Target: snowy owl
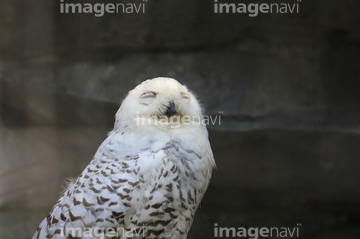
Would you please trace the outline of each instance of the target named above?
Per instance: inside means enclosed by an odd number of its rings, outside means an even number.
[[[162,238],[185,239],[191,226],[195,213],[208,186],[215,163],[210,145],[206,128],[202,121],[201,107],[193,94],[176,80],[169,78],[155,78],[141,83],[134,89],[130,91],[116,114],[114,128],[98,149],[92,160],[79,177],[71,182],[49,214],[41,223],[32,239],[59,238]]]

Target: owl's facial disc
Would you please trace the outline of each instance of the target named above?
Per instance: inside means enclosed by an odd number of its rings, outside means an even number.
[[[180,106],[183,102],[181,103],[182,97],[172,96],[174,95],[163,93],[165,92],[160,92],[146,91],[140,95],[139,102],[143,108],[143,116],[146,117],[159,117],[157,118],[165,117],[169,118],[176,115],[181,116],[186,113],[182,110]]]
[[[170,78],[157,78],[145,81],[136,87],[134,90],[130,91],[127,97],[124,101],[117,115],[117,122],[119,122],[119,126],[128,119],[127,124],[128,126],[132,122],[139,126],[145,126],[151,129],[147,126],[153,126],[157,128],[165,126],[164,128],[187,127],[187,126],[198,125],[202,118],[201,108],[194,95],[184,86],[175,80]]]

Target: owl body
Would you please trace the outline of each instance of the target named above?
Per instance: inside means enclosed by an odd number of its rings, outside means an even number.
[[[182,123],[176,125],[168,120],[179,112],[180,118],[188,111],[184,106],[192,95],[181,85],[174,80],[166,78],[156,78],[146,87],[142,84],[132,91],[124,101],[117,114],[114,130],[109,133],[107,139],[101,144],[92,160],[79,177],[70,184],[51,211],[48,217],[43,220],[33,238],[173,238],[179,239],[186,238],[198,206],[208,186],[214,162],[207,134],[206,127],[196,120],[192,124],[186,125]],[[137,98],[148,107],[155,102],[152,94],[148,99],[149,88],[157,90],[155,95],[166,94],[165,102],[154,108],[159,111],[157,116],[141,110],[132,113],[127,100]],[[149,119],[150,124],[145,125],[138,121],[139,117]],[[168,122],[159,123],[159,119],[163,114]],[[154,87],[154,83],[161,83],[159,87]],[[181,92],[190,95],[183,96]],[[150,113],[155,111],[151,108]],[[199,113],[197,108],[194,112]],[[183,106],[181,100],[185,101]]]

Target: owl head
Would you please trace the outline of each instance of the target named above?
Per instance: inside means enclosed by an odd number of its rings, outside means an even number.
[[[184,86],[174,79],[170,78],[160,77],[144,81],[128,93],[116,115],[115,129],[125,128],[134,128],[151,127],[167,129],[171,128],[190,127],[201,124],[202,116],[201,107],[193,94]]]

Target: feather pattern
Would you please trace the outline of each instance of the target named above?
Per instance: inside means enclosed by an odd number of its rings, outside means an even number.
[[[32,239],[53,238],[167,238],[185,239],[190,228],[196,211],[209,183],[212,169],[215,165],[205,126],[197,124],[172,128],[167,125],[158,125],[154,126],[134,124],[134,115],[128,112],[127,98],[131,98],[131,91],[117,114],[114,130],[110,132],[107,138],[100,146],[89,164],[78,178],[70,183],[47,217],[42,221]],[[182,116],[189,112],[182,109],[182,103],[172,97],[175,92],[182,96],[186,92],[186,101],[191,97],[186,88],[173,79],[163,78],[157,78],[150,82],[157,95],[163,92],[170,91],[167,95],[167,99],[174,101]],[[201,115],[196,101],[194,112]],[[174,87],[169,91],[169,80]],[[134,91],[144,92],[138,86]],[[149,103],[149,97],[145,99]]]

